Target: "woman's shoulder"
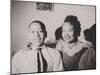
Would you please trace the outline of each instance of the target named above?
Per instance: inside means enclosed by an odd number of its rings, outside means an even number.
[[[57,56],[59,55],[59,51],[57,51],[57,50],[53,48],[47,47],[48,52],[52,55]]]
[[[84,41],[78,41],[78,46],[80,46],[84,48],[90,48],[94,46],[89,42],[87,41],[82,42]]]
[[[90,64],[92,68],[93,64],[95,64],[96,58],[96,53],[94,49],[92,44],[88,42],[87,41],[84,45],[84,47],[85,51],[81,57],[80,62],[83,64],[89,66]],[[88,63],[85,63],[86,62]],[[92,63],[92,64],[91,65],[91,63]]]
[[[83,43],[83,47],[89,49],[89,48],[93,48],[93,45],[89,42],[87,41]]]
[[[95,51],[92,44],[90,42],[86,41],[83,45],[83,50],[82,48],[83,52],[84,50],[83,57],[87,56],[86,57],[88,56],[95,55]]]

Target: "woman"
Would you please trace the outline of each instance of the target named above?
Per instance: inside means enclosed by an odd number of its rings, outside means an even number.
[[[66,17],[63,24],[59,29],[59,32],[58,29],[55,33],[56,37],[56,39],[60,39],[59,40],[56,47],[58,51],[59,50],[61,53],[62,57],[64,66],[64,70],[70,71],[71,70],[86,69],[91,69],[87,66],[89,66],[89,64],[86,65],[79,61],[86,61],[88,62],[86,63],[90,62],[86,60],[89,60],[87,59],[82,59],[82,60],[80,59],[84,57],[83,56],[89,57],[88,56],[86,53],[88,52],[92,54],[93,53],[92,48],[90,51],[91,44],[87,43],[84,43],[78,40],[78,36],[80,36],[80,30],[81,32],[80,23],[78,20],[76,16],[70,15]],[[84,64],[86,67],[87,68],[84,68]],[[58,33],[59,37],[57,35]]]

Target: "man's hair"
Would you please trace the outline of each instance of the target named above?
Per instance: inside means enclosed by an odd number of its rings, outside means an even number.
[[[34,21],[33,21],[29,24],[28,29],[29,29],[32,24],[35,23],[39,23],[41,27],[41,28],[43,31],[45,39],[47,37],[47,33],[46,28],[43,22],[39,21],[40,20],[36,20]]]

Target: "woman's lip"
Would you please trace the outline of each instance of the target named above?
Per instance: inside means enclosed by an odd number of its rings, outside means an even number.
[[[70,37],[72,36],[68,36],[68,39],[72,38]]]
[[[66,39],[70,39],[71,36],[65,36]]]

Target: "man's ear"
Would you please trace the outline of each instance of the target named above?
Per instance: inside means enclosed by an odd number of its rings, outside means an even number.
[[[44,34],[44,37],[47,38],[47,32],[45,30]]]
[[[29,49],[32,49],[32,42],[29,42],[27,46]]]

